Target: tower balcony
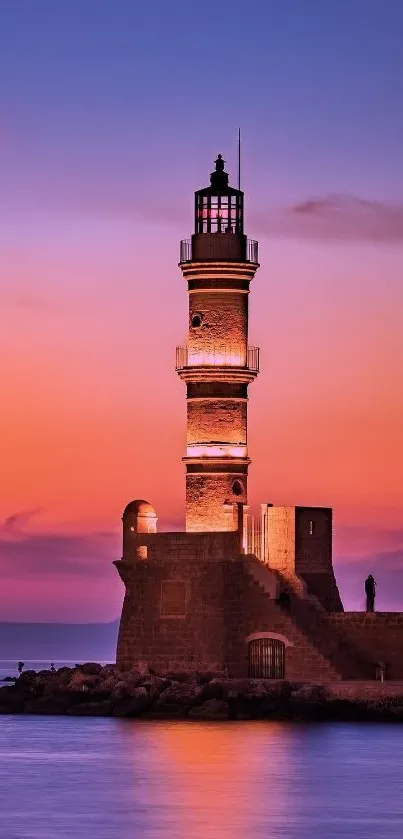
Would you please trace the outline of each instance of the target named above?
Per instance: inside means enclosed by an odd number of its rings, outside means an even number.
[[[246,352],[237,346],[229,345],[219,345],[200,350],[183,346],[176,347],[176,360],[175,369],[184,381],[211,381],[218,380],[242,382],[250,382],[256,377],[259,371],[259,359],[260,351],[258,347],[248,346]]]
[[[222,261],[245,262],[258,266],[258,242],[236,234],[226,233],[204,233],[202,234],[197,234],[190,239],[185,239],[180,242],[180,265],[193,262],[202,261],[220,262]]]

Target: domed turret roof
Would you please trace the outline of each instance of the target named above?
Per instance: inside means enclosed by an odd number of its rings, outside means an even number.
[[[126,507],[123,513],[123,517],[129,514],[133,514],[139,516],[156,516],[156,512],[150,503],[141,499],[137,499],[130,502]]]

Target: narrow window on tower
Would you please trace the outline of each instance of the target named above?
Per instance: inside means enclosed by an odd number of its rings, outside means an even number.
[[[309,520],[309,533],[312,537],[314,534],[314,522],[313,520]]]
[[[196,313],[191,316],[191,324],[192,328],[198,328],[201,326],[202,322],[202,316],[200,313]]]
[[[232,485],[232,491],[234,495],[240,497],[243,493],[243,487],[240,481],[239,480],[235,480]]]

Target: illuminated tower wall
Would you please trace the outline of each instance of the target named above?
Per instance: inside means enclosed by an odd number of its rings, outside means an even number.
[[[195,193],[195,226],[192,238],[181,243],[180,267],[188,284],[189,300],[188,345],[177,349],[176,368],[187,389],[187,450],[184,459],[186,466],[186,530],[191,531],[221,531],[234,529],[233,503],[238,502],[247,503],[247,478],[249,461],[247,447],[247,413],[248,385],[256,377],[259,367],[259,353],[257,348],[248,346],[248,304],[249,286],[258,266],[257,243],[247,240],[243,230],[243,192],[230,187],[220,154],[210,178],[210,186]]]

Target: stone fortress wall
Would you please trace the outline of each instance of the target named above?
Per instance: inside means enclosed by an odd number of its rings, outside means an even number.
[[[123,669],[139,666],[161,672],[172,670],[227,671],[235,677],[249,676],[248,644],[252,639],[268,637],[279,639],[285,646],[285,679],[329,682],[329,681],[374,679],[378,662],[386,664],[386,678],[403,679],[403,615],[354,613],[328,610],[311,594],[305,581],[294,572],[297,555],[288,538],[283,545],[284,569],[280,564],[281,546],[277,531],[274,567],[266,566],[255,557],[243,554],[241,529],[214,533],[165,533],[147,532],[157,518],[150,511],[141,522],[137,512],[130,511],[123,516],[124,546],[122,559],[115,563],[126,589],[118,643],[117,664]],[[295,528],[310,532],[312,519],[322,520],[325,542],[328,538],[332,511],[299,507],[291,516],[292,508],[279,508],[279,522],[286,522],[288,535],[293,534],[292,544],[296,545]],[[329,572],[329,553],[317,559],[308,572],[322,577]],[[280,594],[287,590],[287,602],[282,604]],[[321,538],[319,523],[315,539]],[[335,605],[342,608],[340,599]]]

